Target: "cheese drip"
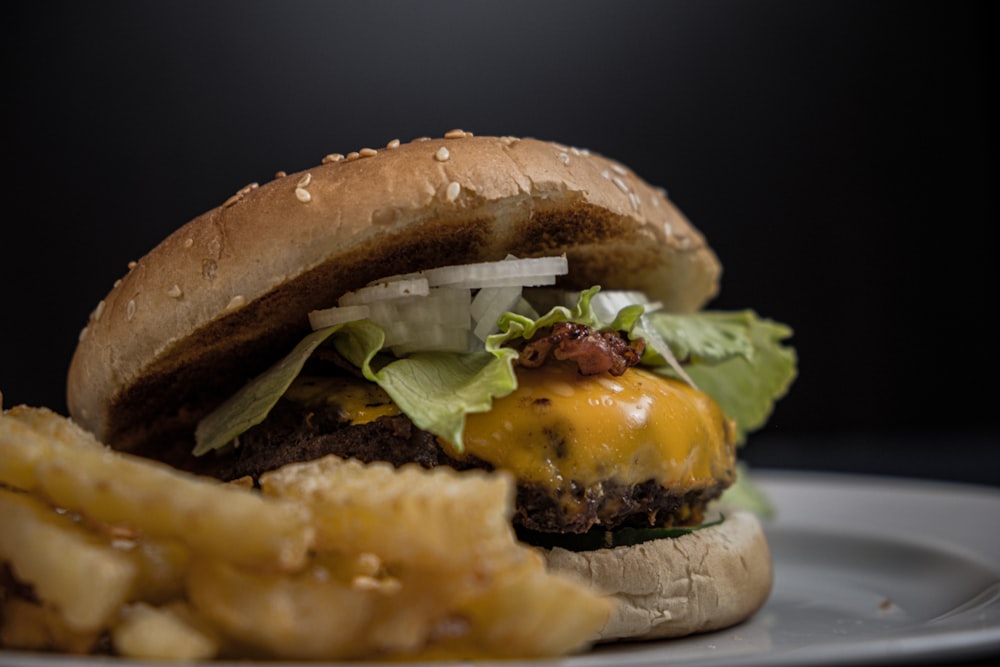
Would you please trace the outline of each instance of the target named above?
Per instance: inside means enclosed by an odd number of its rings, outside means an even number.
[[[518,387],[512,394],[494,401],[491,412],[467,415],[464,433],[465,451],[515,475],[518,480],[562,487],[569,482],[588,485],[611,479],[624,483],[639,483],[652,479],[667,487],[699,488],[731,480],[735,473],[734,425],[709,396],[683,382],[658,375],[642,368],[633,368],[617,378],[609,375],[581,376],[573,364],[549,363],[539,368],[518,370]]]

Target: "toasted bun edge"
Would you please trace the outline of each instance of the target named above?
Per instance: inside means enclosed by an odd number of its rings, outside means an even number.
[[[559,548],[543,551],[549,568],[577,579],[617,599],[619,606],[595,639],[600,642],[628,639],[639,640],[678,637],[726,628],[746,620],[762,607],[768,598],[773,587],[773,567],[771,554],[761,522],[752,513],[740,510],[729,514],[721,525],[700,530],[678,538],[657,540],[632,546],[576,553]]]

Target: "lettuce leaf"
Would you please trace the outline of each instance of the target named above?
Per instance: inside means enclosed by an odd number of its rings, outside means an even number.
[[[518,353],[508,345],[520,338],[529,339],[540,329],[565,321],[618,330],[638,338],[648,327],[662,337],[697,386],[711,395],[737,424],[740,437],[765,423],[777,398],[784,394],[795,375],[795,353],[780,343],[792,333],[786,326],[758,318],[752,311],[682,315],[645,312],[640,304],[621,309],[612,322],[601,322],[590,303],[600,287],[582,291],[574,307],[557,306],[538,317],[510,312],[499,318],[499,332],[487,338],[484,351],[464,353],[424,352],[397,359],[383,351],[385,332],[367,319],[318,330],[305,337],[285,358],[254,379],[200,422],[196,432],[196,456],[233,443],[241,433],[262,422],[302,369],[311,354],[322,344],[333,345],[344,358],[359,368],[367,379],[380,385],[417,427],[436,434],[461,451],[466,414],[489,411],[493,400],[511,393],[518,385],[513,363]],[[666,375],[678,376],[662,356],[648,349],[642,361]]]
[[[332,342],[343,357],[360,368],[367,379],[378,384],[417,427],[442,437],[459,451],[463,449],[462,436],[466,414],[489,411],[493,398],[510,394],[518,385],[512,363],[518,354],[514,349],[497,347],[488,351],[463,354],[440,352],[416,353],[404,358],[377,359],[384,342],[384,331],[377,325],[367,320],[344,325]],[[381,361],[377,370],[372,361]]]
[[[273,407],[299,374],[307,359],[339,326],[315,331],[306,337],[284,358],[262,374],[251,381],[200,421],[195,432],[196,445],[193,451],[194,456],[201,456],[213,450],[224,447],[248,429],[262,422]]]
[[[796,375],[797,358],[794,348],[782,344],[793,332],[786,325],[762,318],[751,310],[730,312],[708,311],[685,315],[654,312],[643,318],[664,339],[697,387],[711,396],[737,425],[737,442],[744,442],[747,433],[763,426],[771,414],[775,401],[786,394]],[[677,376],[669,366],[658,366],[657,371],[666,375]],[[661,360],[649,359],[650,364],[659,365]]]

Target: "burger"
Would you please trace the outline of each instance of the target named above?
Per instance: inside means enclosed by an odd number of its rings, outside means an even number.
[[[721,265],[703,237],[665,195],[620,163],[586,150],[528,138],[476,136],[457,129],[443,136],[326,156],[317,167],[244,188],[175,231],[131,267],[91,314],[70,365],[67,388],[72,419],[116,449],[163,461],[185,470],[253,484],[263,473],[290,463],[331,455],[368,461],[507,471],[517,485],[513,526],[520,540],[543,551],[551,568],[572,573],[622,601],[598,640],[677,636],[726,627],[748,618],[765,602],[773,583],[771,558],[760,520],[745,510],[717,512],[718,500],[738,479],[737,451],[748,433],[762,426],[796,374],[789,328],[753,313],[702,310],[718,291]]]

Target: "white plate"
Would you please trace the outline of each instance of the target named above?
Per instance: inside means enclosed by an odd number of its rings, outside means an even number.
[[[589,653],[557,661],[561,667],[589,667],[612,664],[618,667],[641,667],[679,663],[709,666],[791,666],[830,664],[910,663],[914,661],[971,659],[1000,654],[1000,490],[944,483],[815,473],[756,471],[754,476],[774,501],[779,515],[767,526],[775,564],[775,588],[766,606],[748,622],[728,630],[671,641],[602,646]],[[58,667],[81,666],[148,667],[149,663],[0,652],[0,667]],[[501,662],[506,667],[537,663]]]

